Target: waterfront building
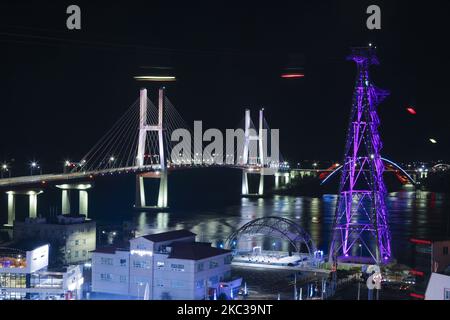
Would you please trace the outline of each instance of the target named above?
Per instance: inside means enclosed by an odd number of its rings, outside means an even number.
[[[450,300],[450,276],[436,273],[432,273],[429,283],[428,283],[425,295],[425,300]]]
[[[450,271],[450,255],[449,251],[450,245],[450,240],[436,239],[410,239],[410,240],[414,247],[413,262],[414,268],[411,273],[416,279],[414,292],[411,296],[424,299],[428,283],[431,277],[432,273],[442,273]]]
[[[40,244],[28,249],[24,248],[0,248],[0,300],[30,300],[63,299],[72,300],[82,298],[82,291],[83,279],[81,266],[69,266],[63,269],[53,270],[48,270],[49,244]]]
[[[226,282],[231,280],[231,264],[232,256],[231,251],[219,248],[212,247],[210,243],[195,242],[196,234],[186,230],[177,230],[168,232],[142,236],[130,240],[128,248],[117,248],[109,247],[95,249],[92,256],[92,292],[111,294],[124,295],[139,299],[166,300],[201,300],[213,295],[215,290],[217,296],[221,293],[221,289],[226,288],[225,294],[231,297],[231,290],[235,290],[240,285],[241,281]]]
[[[55,218],[45,219],[47,218],[27,218],[24,222],[14,221],[13,234],[14,241],[29,240],[43,240],[51,243],[51,264],[62,265],[66,265],[77,264],[89,261],[92,258],[90,252],[96,248],[96,225],[95,221],[89,220],[83,215],[60,215]]]

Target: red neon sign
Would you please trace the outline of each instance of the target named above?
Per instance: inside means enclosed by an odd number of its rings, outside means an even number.
[[[431,245],[432,243],[431,241],[427,240],[414,239],[410,239],[411,242],[417,244]]]
[[[424,276],[424,272],[419,271],[415,270],[410,270],[410,272],[412,275],[419,276]]]
[[[410,296],[414,298],[423,299],[425,299],[425,296],[420,294],[410,293]]]

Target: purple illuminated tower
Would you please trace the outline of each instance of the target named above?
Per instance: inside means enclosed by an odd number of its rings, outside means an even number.
[[[369,76],[369,65],[379,65],[378,60],[372,47],[363,48],[353,48],[348,60],[353,60],[357,66],[357,74],[346,144],[344,161],[340,183],[339,196],[333,226],[333,234],[329,254],[330,262],[337,263],[337,261],[355,261],[378,264],[387,262],[391,256],[390,243],[390,235],[387,218],[387,211],[385,203],[386,190],[383,178],[384,166],[381,159],[380,152],[382,144],[378,131],[380,122],[375,108],[389,95],[388,91],[382,90],[373,85]]]

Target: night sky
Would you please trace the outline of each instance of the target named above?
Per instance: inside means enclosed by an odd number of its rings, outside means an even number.
[[[293,163],[304,159],[325,160],[342,159],[356,69],[353,63],[345,60],[351,46],[376,44],[381,65],[372,67],[373,80],[378,87],[390,90],[392,95],[378,107],[382,123],[380,130],[384,144],[383,155],[395,161],[450,159],[449,112],[449,28],[448,23],[449,1],[427,1],[420,5],[411,1],[273,1],[268,4],[221,1],[198,2],[150,1],[135,2],[65,1],[3,1],[0,5],[0,92],[1,101],[0,161],[12,161],[16,173],[27,169],[27,163],[33,158],[40,161],[45,172],[60,171],[64,159],[79,160],[98,140],[137,98],[142,84],[133,79],[142,66],[170,66],[178,79],[177,83],[166,84],[167,94],[187,122],[203,119],[205,128],[235,128],[243,117],[246,106],[253,110],[254,122],[258,108],[265,107],[270,128],[280,128],[282,155]],[[80,5],[82,12],[82,31],[69,31],[66,27],[66,7],[71,4]],[[380,5],[382,12],[382,30],[371,31],[366,28],[366,7],[371,4]],[[286,66],[303,67],[307,77],[297,80],[280,79],[280,74]],[[157,85],[146,83],[151,98],[155,97]],[[415,117],[407,113],[406,108],[411,105],[419,112]],[[429,143],[429,137],[439,141],[436,145]]]

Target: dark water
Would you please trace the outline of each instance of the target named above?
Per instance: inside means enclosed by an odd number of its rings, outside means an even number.
[[[150,233],[182,228],[188,229],[197,234],[199,240],[212,242],[217,245],[224,241],[229,234],[244,224],[259,217],[270,216],[284,217],[294,220],[310,234],[318,249],[328,252],[332,220],[338,196],[329,194],[320,197],[292,196],[275,196],[271,198],[255,199],[240,198],[241,180],[241,172],[233,169],[199,169],[172,173],[169,178],[169,204],[172,210],[168,212],[137,212],[132,209],[135,192],[135,181],[133,176],[102,177],[96,180],[94,188],[89,191],[89,216],[97,221],[99,226],[109,225],[120,228],[125,222],[140,234]],[[405,190],[389,194],[387,201],[392,239],[393,255],[400,263],[412,264],[412,249],[408,241],[411,237],[424,238],[450,238],[450,195],[419,191]],[[60,193],[54,188],[47,188],[39,198],[39,214],[48,215],[60,209]],[[156,202],[157,180],[148,179],[146,183],[148,204]],[[17,210],[19,219],[23,218],[27,203],[25,198],[17,202]],[[3,222],[6,217],[6,196],[1,203]],[[277,244],[277,249],[286,249],[288,244],[281,241]],[[267,186],[271,187],[273,183],[272,178],[267,177]],[[251,187],[256,188],[256,181],[251,181]],[[71,203],[77,201],[76,196]]]

